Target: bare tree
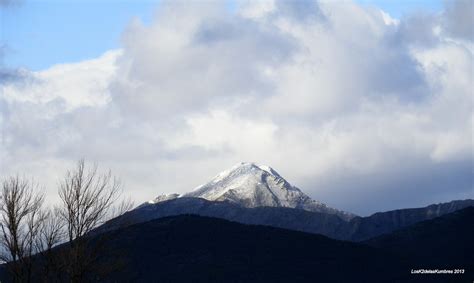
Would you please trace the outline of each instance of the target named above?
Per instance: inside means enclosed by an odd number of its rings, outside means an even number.
[[[80,160],[74,170],[68,171],[63,181],[60,183],[59,194],[61,201],[61,206],[59,210],[60,216],[64,222],[69,245],[67,273],[71,282],[80,282],[84,280],[86,275],[91,273],[95,265],[94,261],[100,256],[103,245],[100,240],[96,239],[93,248],[89,245],[88,235],[92,230],[112,217],[114,205],[118,200],[121,194],[120,186],[118,180],[112,176],[111,172],[99,173],[96,164],[87,170],[84,160]]]
[[[0,195],[0,243],[2,247],[1,259],[7,263],[6,265],[12,276],[13,282],[28,282],[31,280],[33,255],[35,251],[34,247],[35,241],[43,221],[43,215],[41,211],[44,199],[44,195],[38,191],[37,186],[23,178],[18,176],[5,179],[2,184]]]
[[[53,208],[42,211],[43,218],[38,234],[35,238],[35,249],[38,255],[40,255],[43,262],[39,266],[40,270],[37,270],[38,277],[41,276],[44,282],[50,282],[54,280],[60,282],[61,271],[63,267],[63,263],[58,255],[61,251],[53,251],[53,248],[63,242],[65,238],[64,227],[64,222],[60,216],[59,208],[55,207]]]
[[[38,282],[42,276],[44,282],[68,280],[72,282],[81,282],[93,275],[96,279],[117,267],[108,262],[106,267],[99,267],[98,260],[103,257],[108,238],[99,233],[91,233],[94,229],[110,219],[121,215],[132,208],[133,202],[129,199],[118,201],[121,195],[120,185],[117,179],[112,176],[111,172],[99,173],[96,164],[87,169],[84,161],[80,160],[75,168],[68,172],[60,184],[59,191],[60,205],[52,209],[43,209],[44,195],[38,191],[38,186],[27,180],[18,176],[5,179],[2,183],[0,194],[0,260],[4,261],[14,282],[30,282],[33,275]],[[114,257],[110,257],[109,251],[108,256],[118,262],[115,251]],[[57,249],[54,248],[63,243],[67,244]]]
[[[58,206],[50,209],[43,211],[43,221],[39,231],[39,236],[37,237],[36,248],[37,252],[44,252],[50,250],[55,246],[62,242],[64,238],[64,229],[63,231],[64,223],[60,216]]]

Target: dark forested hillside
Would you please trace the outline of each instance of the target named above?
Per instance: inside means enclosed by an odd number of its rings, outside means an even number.
[[[357,243],[335,240],[319,235],[265,226],[247,225],[216,218],[212,218],[193,215],[184,215],[162,218],[109,231],[93,236],[90,248],[93,249],[96,241],[107,240],[107,250],[97,259],[97,263],[108,272],[89,274],[87,280],[102,282],[461,282],[472,279],[473,257],[473,233],[472,228],[474,208],[469,208],[415,225],[410,228],[386,235],[361,243]],[[463,269],[465,273],[456,275],[411,274],[411,270],[420,268],[433,269]],[[62,246],[55,250],[59,253],[68,246]],[[64,275],[55,277],[65,279]],[[5,282],[9,279],[2,275]]]
[[[365,241],[364,243],[374,247],[389,251],[395,254],[402,255],[413,260],[419,267],[434,266],[441,268],[463,268],[472,274],[474,270],[474,207],[470,207],[430,220],[424,221],[403,229]]]
[[[397,279],[409,277],[409,266],[383,252],[373,248],[353,243],[333,240],[323,236],[263,226],[246,225],[214,218],[184,215],[151,221],[110,232],[115,247],[124,251],[128,257],[127,269],[114,275],[109,279],[139,282],[166,281],[170,282],[183,281],[189,282],[204,281],[233,282],[296,282],[300,281],[311,282],[392,282]]]

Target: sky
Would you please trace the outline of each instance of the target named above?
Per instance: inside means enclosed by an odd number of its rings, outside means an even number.
[[[23,173],[43,184],[50,200],[54,200],[59,178],[80,158],[96,162],[103,168],[109,168],[122,180],[124,191],[140,203],[164,193],[189,191],[236,163],[246,161],[269,165],[313,198],[337,208],[364,215],[380,211],[474,197],[472,128],[474,7],[470,0],[430,1],[367,1],[178,1],[22,1],[0,0],[0,177]]]

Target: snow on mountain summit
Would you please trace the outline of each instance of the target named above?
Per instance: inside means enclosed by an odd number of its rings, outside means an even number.
[[[192,191],[182,195],[174,194],[161,196],[148,203],[155,203],[180,197],[188,197],[201,198],[213,201],[228,201],[246,207],[259,207],[263,206],[297,208],[311,211],[335,214],[346,220],[351,219],[354,215],[329,207],[318,201],[313,200],[299,189],[289,183],[270,167],[253,163],[242,162],[229,169],[222,172],[217,175],[207,183],[196,188]]]
[[[188,197],[198,197],[216,201],[221,201],[225,200],[237,203],[247,207],[266,206],[279,206],[292,207],[291,201],[296,196],[297,191],[270,167],[257,165],[253,163],[240,163],[230,169],[222,172],[215,177],[208,183],[198,187],[193,191],[182,195]]]

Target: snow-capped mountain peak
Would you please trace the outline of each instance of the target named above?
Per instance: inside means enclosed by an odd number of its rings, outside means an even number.
[[[199,197],[211,200],[225,200],[238,203],[248,207],[263,206],[292,206],[287,202],[291,197],[287,195],[297,191],[274,170],[270,167],[253,163],[246,163],[242,162],[229,169],[224,171],[217,175],[209,182],[196,188],[196,189],[183,195],[187,197]]]
[[[264,206],[297,208],[312,211],[323,212],[337,215],[346,220],[352,218],[352,214],[341,211],[331,208],[320,202],[313,200],[299,189],[288,182],[269,166],[246,162],[242,162],[218,174],[207,183],[196,188],[192,191],[181,195],[176,194],[164,195],[158,197],[149,203],[155,203],[180,197],[186,197],[203,198],[212,201],[228,201],[246,207],[257,207]]]
[[[241,162],[227,170],[223,171],[214,177],[211,181],[212,182],[216,183],[230,176],[230,175],[243,174],[249,173],[253,170],[256,171],[261,170],[273,176],[281,178],[281,176],[274,170],[270,167],[265,165],[258,165],[254,163],[248,162]],[[202,186],[199,186],[197,189]]]

